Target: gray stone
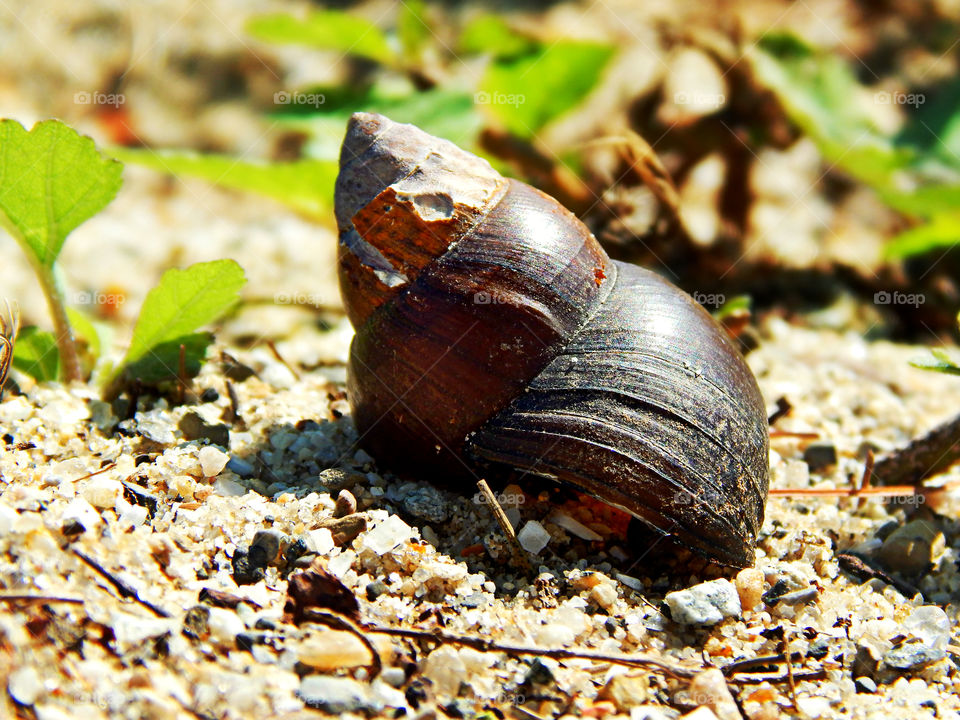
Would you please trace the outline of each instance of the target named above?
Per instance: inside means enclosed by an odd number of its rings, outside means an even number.
[[[877,683],[868,677],[858,677],[854,682],[858,693],[875,693],[877,690]]]
[[[920,642],[902,644],[886,652],[883,657],[884,665],[898,670],[909,671],[919,670],[926,666],[945,658],[946,654],[943,649],[931,647]]]
[[[811,472],[820,472],[835,466],[837,462],[837,454],[836,449],[832,443],[815,443],[808,446],[804,452],[803,459],[807,464]]]
[[[421,487],[410,492],[403,500],[403,506],[406,512],[415,517],[432,524],[440,524],[447,520],[451,511],[449,503],[440,491],[431,487]]]
[[[668,593],[664,600],[670,610],[671,618],[678,623],[688,625],[713,625],[720,622],[725,618],[741,616],[741,608],[738,594],[735,585],[726,579],[719,579],[699,584],[684,590]]]
[[[366,710],[376,712],[383,708],[372,698],[368,687],[350,678],[335,677],[324,675],[308,675],[301,680],[299,694],[304,703],[310,707],[331,713],[341,713],[362,711]]]

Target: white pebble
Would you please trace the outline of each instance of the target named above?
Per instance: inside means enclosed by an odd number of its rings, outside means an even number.
[[[235,641],[237,635],[241,633],[246,629],[244,624],[240,617],[234,611],[223,608],[218,608],[214,607],[210,609],[210,614],[208,620],[208,627],[213,638],[223,645],[232,645]]]
[[[7,686],[10,696],[20,703],[28,706],[34,704],[43,690],[42,681],[36,669],[31,666],[25,666],[11,673],[8,680]]]
[[[677,623],[691,625],[713,625],[728,617],[739,617],[741,613],[740,601],[735,585],[726,579],[718,579],[695,585],[684,590],[668,593],[664,599],[670,610],[672,619]]]
[[[123,487],[119,481],[110,479],[102,476],[98,476],[91,479],[81,491],[81,495],[93,506],[100,509],[111,509],[115,506],[116,499],[122,492]]]
[[[539,522],[532,520],[526,523],[517,535],[517,538],[520,544],[526,551],[536,555],[540,553],[547,545],[550,539],[550,535]]]
[[[215,477],[225,468],[230,456],[214,446],[203,446],[199,452],[199,460],[202,472],[205,477]]]
[[[214,491],[218,495],[226,497],[237,497],[245,495],[248,491],[246,487],[239,483],[227,477],[218,477],[213,485]]]
[[[382,555],[392,550],[412,536],[412,528],[397,516],[391,515],[368,532],[362,537],[362,546],[370,549],[378,555]]]
[[[12,508],[4,502],[0,502],[0,536],[5,536],[11,532],[18,517],[18,513]]]

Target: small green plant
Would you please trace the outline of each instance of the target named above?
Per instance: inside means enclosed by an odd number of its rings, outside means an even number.
[[[53,120],[38,123],[29,132],[15,120],[0,120],[0,221],[21,246],[34,269],[47,300],[53,322],[64,377],[66,381],[81,380],[82,372],[74,334],[68,319],[62,286],[56,272],[55,263],[69,233],[109,204],[120,188],[122,164],[99,154],[91,139],[83,137],[61,122]]]
[[[0,337],[0,372],[11,365],[39,380],[83,380],[100,356],[101,338],[97,328],[84,314],[66,306],[55,263],[70,232],[101,210],[114,198],[121,184],[122,163],[100,155],[93,142],[57,120],[39,122],[29,131],[12,119],[0,123],[0,221],[21,246],[34,269],[48,302],[54,326],[53,334],[31,327],[22,329],[14,346],[10,328],[15,327],[12,314]],[[127,382],[156,383],[165,379],[196,375],[213,337],[197,330],[223,315],[236,304],[245,279],[242,269],[233,260],[220,260],[168,271],[148,294],[138,318],[128,352],[117,368],[100,368],[107,395],[119,393]]]

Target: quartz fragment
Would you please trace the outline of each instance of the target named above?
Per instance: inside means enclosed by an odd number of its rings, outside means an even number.
[[[699,584],[684,590],[668,593],[664,599],[675,622],[688,625],[713,625],[729,617],[739,617],[741,613],[740,601],[735,586],[727,579],[719,579]]]
[[[540,523],[534,520],[529,520],[518,533],[517,538],[521,546],[527,551],[535,555],[540,553],[547,545],[550,539],[550,535],[543,527]]]
[[[371,550],[378,555],[382,555],[392,550],[413,535],[412,528],[397,516],[391,515],[368,532],[361,540],[362,546]]]
[[[213,446],[203,446],[199,452],[198,457],[202,472],[205,477],[214,477],[220,474],[230,459],[228,455],[219,449]]]

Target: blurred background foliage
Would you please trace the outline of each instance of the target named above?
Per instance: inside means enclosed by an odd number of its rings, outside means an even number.
[[[498,169],[552,193],[584,219],[613,255],[649,265],[685,287],[732,297],[748,293],[756,310],[807,314],[811,322],[921,339],[951,336],[960,299],[958,247],[960,235],[960,116],[956,3],[836,0],[698,3],[446,3],[411,0],[396,3],[212,2],[202,18],[186,3],[173,2],[168,11],[184,13],[143,41],[144,18],[92,1],[61,19],[75,39],[74,53],[99,45],[67,82],[73,92],[123,93],[122,105],[46,101],[50,113],[89,123],[120,160],[273,198],[321,224],[332,224],[332,195],[339,145],[348,115],[359,110],[376,111],[444,137],[488,158]],[[872,303],[877,292],[923,292],[923,305]],[[47,76],[56,79],[56,61],[29,57],[24,62],[46,63]]]

